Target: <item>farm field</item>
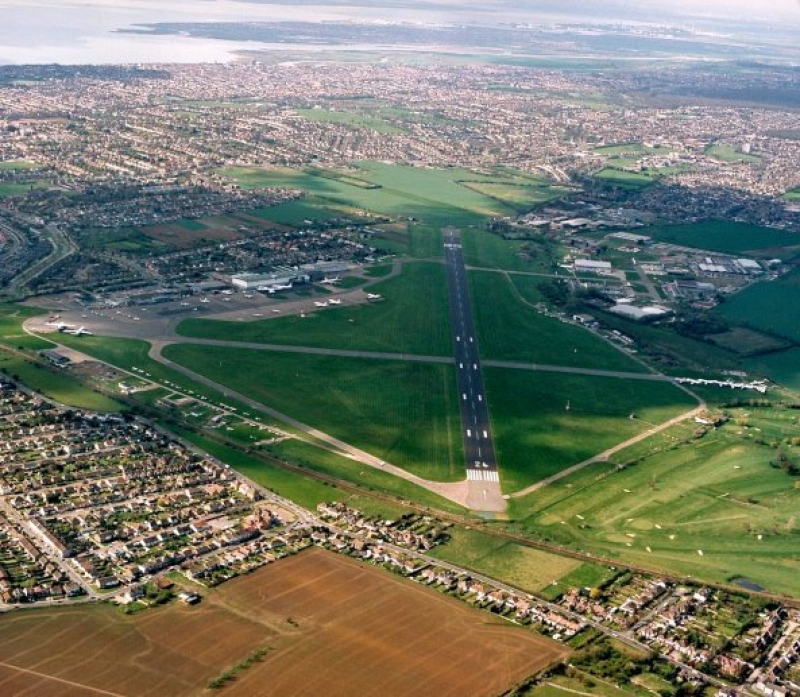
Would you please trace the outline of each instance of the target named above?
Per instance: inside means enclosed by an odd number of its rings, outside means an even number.
[[[183,344],[167,346],[163,355],[177,363],[353,445],[422,477],[439,481],[456,481],[465,478],[454,366],[290,354]]]
[[[580,462],[652,427],[691,409],[696,403],[671,384],[551,373],[539,373],[506,369],[486,368],[484,374],[501,474],[501,483],[505,492],[514,492]]]
[[[464,170],[437,170],[362,161],[354,171],[307,170],[243,168],[223,170],[222,174],[245,188],[280,187],[300,189],[315,196],[384,216],[416,219],[434,225],[478,225],[488,216],[513,214],[514,209],[496,200],[460,185],[459,180],[478,179],[478,175]]]
[[[288,649],[272,652],[265,661],[244,672],[232,687],[231,694],[253,695],[266,683],[277,694],[379,694],[495,695],[566,655],[562,647],[527,630],[511,627],[431,590],[320,550],[311,550],[244,578],[235,580],[223,590],[234,607],[249,614],[252,610],[295,619],[299,627]]]
[[[791,232],[741,223],[715,220],[685,225],[658,225],[643,229],[641,233],[652,237],[657,241],[725,253],[764,258],[778,257],[784,260],[796,256],[800,251],[800,235]]]
[[[5,694],[90,694],[97,691],[146,695],[191,695],[203,692],[208,683],[259,649],[268,649],[263,660],[242,671],[224,690],[230,694],[262,694],[266,684],[278,694],[418,694],[420,688],[438,694],[497,694],[565,655],[561,646],[529,631],[513,628],[430,590],[321,550],[309,550],[205,593],[203,602],[194,608],[176,604],[128,616],[106,605],[27,611],[1,617],[0,650],[3,656],[0,687]],[[493,671],[484,669],[490,659]]]
[[[190,319],[182,321],[177,330],[182,336],[238,341],[386,352],[403,352],[427,355],[451,355],[451,339],[445,270],[438,264],[406,263],[399,277],[388,279],[370,288],[370,292],[382,295],[382,301],[349,307],[345,305],[309,314],[304,318],[299,316],[283,317],[260,321],[238,323],[215,320]]]
[[[614,557],[626,562],[723,583],[745,581],[772,592],[798,596],[797,577],[800,567],[794,524],[800,514],[800,490],[795,485],[796,478],[770,464],[777,456],[769,441],[799,434],[795,413],[788,409],[752,409],[733,411],[734,421],[701,439],[630,460],[628,453],[620,453],[613,462],[593,465],[525,498],[513,500],[514,527],[564,545]],[[792,460],[797,459],[796,447],[784,446]],[[616,462],[628,462],[624,470],[617,469]],[[755,439],[762,438],[767,442],[760,446]]]
[[[470,279],[476,327],[482,358],[635,372],[644,372],[644,367],[587,330],[546,316],[522,302],[515,293],[514,285],[505,275],[489,272],[470,272]]]
[[[797,294],[800,289],[800,272],[794,271],[774,281],[758,283],[727,299],[717,310],[730,323],[747,327],[796,342],[800,342],[800,304],[796,303]]]

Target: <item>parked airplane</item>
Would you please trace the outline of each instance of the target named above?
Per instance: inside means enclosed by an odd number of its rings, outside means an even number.
[[[314,304],[317,307],[323,308],[328,306],[328,301],[315,301]]]
[[[341,299],[331,299],[327,302],[331,305],[341,305],[342,301]]]
[[[235,292],[234,291],[230,289],[226,289],[221,291],[223,295],[231,295]]]
[[[69,329],[64,332],[76,336],[90,336],[93,334],[83,326],[76,329]]]
[[[377,294],[367,293],[367,299],[372,300],[378,300],[382,298],[381,294]]]
[[[200,299],[200,303],[206,304],[211,302],[210,301],[209,299],[204,297]]]
[[[58,321],[52,321],[45,324],[55,328],[60,332],[64,332],[66,330],[75,328],[73,325]]]
[[[321,280],[319,284],[328,285],[335,285],[339,283],[340,283],[341,279],[337,276],[338,277],[330,278],[326,277]]]

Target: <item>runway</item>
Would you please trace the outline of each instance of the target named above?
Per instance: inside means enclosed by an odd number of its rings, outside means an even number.
[[[499,474],[485,389],[482,376],[481,366],[469,292],[468,279],[458,230],[446,227],[443,231],[457,381],[465,459],[468,480],[476,485],[475,490],[478,500],[472,502],[475,508],[487,510],[496,510],[500,496]]]

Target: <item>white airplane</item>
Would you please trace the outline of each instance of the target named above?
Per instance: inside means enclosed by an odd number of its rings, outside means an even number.
[[[323,308],[328,306],[328,301],[315,301],[314,304],[317,307]]]
[[[319,283],[325,285],[335,285],[341,282],[341,278],[337,276],[333,278],[324,277]]]
[[[204,297],[200,299],[200,303],[206,304],[211,302],[210,301],[209,299]]]
[[[234,291],[230,289],[225,289],[227,290],[223,290],[222,293],[224,295],[232,295]]]
[[[331,305],[341,305],[342,301],[341,299],[331,299],[327,302]]]
[[[366,295],[368,300],[377,300],[382,298],[383,297],[379,294],[367,293]]]
[[[254,298],[254,294],[250,293],[244,293],[244,297],[248,299],[250,299]]]
[[[188,307],[189,305],[189,303],[187,302],[181,302],[180,305],[184,307]]]
[[[76,336],[90,336],[93,334],[83,326],[76,329],[69,329],[64,332]]]
[[[47,322],[46,325],[52,327],[56,328],[59,332],[63,332],[66,330],[73,329],[75,325],[73,325],[58,321],[54,321],[50,322]]]
[[[278,309],[274,309],[271,311],[275,314],[280,314],[281,312],[282,311]]]

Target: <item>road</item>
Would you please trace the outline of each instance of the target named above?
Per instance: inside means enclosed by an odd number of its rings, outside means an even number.
[[[458,230],[446,228],[443,232],[451,320],[465,461],[468,481],[479,485],[470,485],[477,495],[477,500],[472,503],[478,510],[495,511],[505,511],[505,502],[500,494],[499,474],[488,405],[483,379],[469,291],[469,284]]]

